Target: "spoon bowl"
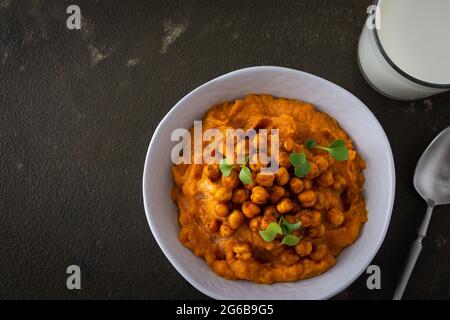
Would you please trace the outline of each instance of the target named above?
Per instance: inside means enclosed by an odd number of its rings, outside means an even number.
[[[414,185],[417,191],[427,203],[431,201],[434,205],[450,204],[450,126],[444,130],[435,138],[424,152],[417,165],[414,176]]]
[[[417,191],[427,203],[428,207],[423,221],[418,232],[418,237],[413,244],[404,272],[394,295],[394,300],[400,300],[402,296],[413,269],[419,256],[423,246],[422,241],[426,234],[432,214],[434,206],[446,204],[450,204],[450,126],[439,134],[429,145],[422,155],[417,164],[414,176],[414,185]]]

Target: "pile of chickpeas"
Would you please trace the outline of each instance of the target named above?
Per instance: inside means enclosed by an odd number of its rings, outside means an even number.
[[[316,240],[324,235],[327,229],[337,228],[343,224],[345,219],[343,209],[332,207],[324,194],[317,190],[319,186],[334,189],[342,193],[342,197],[346,203],[350,204],[356,202],[359,196],[359,191],[348,187],[344,177],[334,172],[332,167],[334,160],[328,153],[317,150],[310,151],[305,148],[303,144],[298,144],[292,138],[282,141],[278,160],[279,168],[276,174],[261,174],[261,163],[249,164],[252,175],[252,184],[243,185],[239,178],[240,165],[235,165],[230,175],[226,177],[221,174],[219,165],[206,165],[203,169],[203,174],[214,182],[218,182],[219,188],[214,192],[213,197],[217,202],[214,208],[211,221],[207,224],[206,228],[209,233],[218,235],[223,238],[229,238],[246,223],[256,237],[260,237],[258,232],[266,229],[271,222],[277,222],[282,215],[290,223],[301,222],[301,229],[293,231],[293,235],[303,237],[293,248],[297,257],[291,258],[296,261],[301,257],[308,257],[315,261],[324,259],[328,252],[326,244]],[[296,177],[289,159],[290,152],[305,152],[311,168],[309,174],[303,178]],[[233,248],[236,259],[243,260],[248,260],[252,258],[252,243],[238,241]],[[280,243],[280,239],[270,242],[265,242],[260,238],[266,250],[272,250]],[[350,150],[350,157],[354,155]]]

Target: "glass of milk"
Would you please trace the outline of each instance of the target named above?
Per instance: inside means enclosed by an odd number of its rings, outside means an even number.
[[[374,2],[373,11],[365,25],[361,34],[358,49],[358,60],[361,71],[366,79],[373,88],[382,94],[396,100],[415,100],[450,90],[450,0],[379,0]]]

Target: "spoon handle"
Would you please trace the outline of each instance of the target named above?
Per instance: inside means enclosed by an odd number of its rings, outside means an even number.
[[[406,287],[411,274],[422,249],[422,238],[420,235],[413,244],[410,251],[407,263],[404,270],[400,281],[394,294],[393,300],[401,300],[403,294]]]
[[[428,205],[427,212],[418,233],[419,234],[418,238],[414,242],[410,251],[407,263],[404,270],[400,281],[394,294],[393,300],[399,300],[401,299],[410,277],[418,258],[423,247],[422,240],[425,236],[427,231],[433,209],[433,205]]]

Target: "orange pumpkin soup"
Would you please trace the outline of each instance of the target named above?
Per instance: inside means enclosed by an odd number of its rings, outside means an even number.
[[[273,174],[261,174],[261,164],[248,164],[251,183],[244,184],[240,178],[241,165],[233,165],[225,176],[219,164],[186,164],[174,165],[172,169],[174,184],[172,196],[179,209],[180,241],[196,255],[204,258],[215,273],[227,279],[243,279],[266,284],[304,279],[319,275],[335,265],[337,257],[345,247],[356,241],[363,225],[367,220],[367,212],[361,191],[364,181],[365,162],[355,149],[351,139],[335,120],[327,114],[319,111],[312,105],[304,102],[263,95],[250,95],[243,99],[216,105],[207,112],[203,120],[203,131],[215,127],[224,133],[227,128],[258,129],[279,129],[278,171]],[[345,151],[345,161],[325,147],[333,143]],[[304,155],[302,166],[307,162],[307,171],[301,173],[293,160],[297,161],[293,155]],[[308,145],[313,140],[315,145]]]

